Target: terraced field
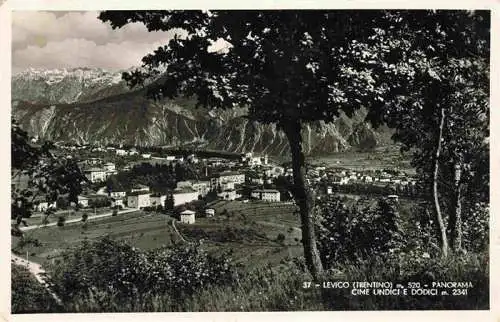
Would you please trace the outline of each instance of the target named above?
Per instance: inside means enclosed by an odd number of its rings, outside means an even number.
[[[234,260],[250,268],[262,265],[277,264],[286,256],[299,256],[302,252],[300,225],[294,204],[278,203],[227,201],[216,201],[208,206],[215,209],[216,215],[212,218],[197,217],[195,224],[188,225],[176,222],[175,226],[186,239],[192,242],[202,240],[202,247],[216,254],[228,251]],[[86,240],[94,240],[104,236],[127,241],[136,247],[147,250],[170,245],[174,242],[181,242],[181,238],[172,227],[172,218],[165,215],[138,211],[131,213],[88,221],[85,226],[82,222],[68,223],[62,227],[46,227],[25,231],[25,240],[34,241],[21,247],[21,242],[18,237],[12,237],[12,248],[24,257],[28,253],[30,260],[43,264],[60,256],[62,251],[75,246]]]
[[[177,225],[184,235],[191,239],[195,236],[204,240],[204,247],[215,252],[231,251],[233,259],[249,268],[270,264],[277,264],[284,258],[288,256],[296,257],[302,254],[301,233],[299,221],[294,204],[261,202],[255,201],[244,203],[240,201],[217,201],[207,206],[215,209],[216,215],[212,218],[203,218],[197,219],[194,225]],[[282,240],[278,239],[278,235],[282,235]]]
[[[30,259],[43,264],[46,261],[58,256],[62,250],[69,248],[78,244],[84,240],[91,240],[106,236],[113,238],[126,240],[137,247],[145,249],[151,249],[170,244],[178,239],[178,237],[173,230],[171,224],[172,218],[165,215],[155,214],[147,214],[141,211],[110,217],[94,221],[89,221],[85,227],[82,222],[67,224],[62,227],[50,227],[37,229],[25,232],[25,239],[37,241],[41,244],[37,246],[31,244],[24,246],[20,252],[23,256],[27,251],[30,255]],[[20,241],[19,237],[12,237],[12,248],[16,249]]]

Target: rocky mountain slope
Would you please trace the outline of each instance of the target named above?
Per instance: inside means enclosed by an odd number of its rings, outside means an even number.
[[[242,152],[252,151],[261,153],[276,154],[288,153],[288,146],[285,136],[272,125],[257,124],[248,120],[244,108],[220,112],[194,108],[194,102],[187,99],[168,100],[157,102],[146,100],[142,91],[130,91],[121,79],[121,73],[112,73],[101,70],[80,68],[72,70],[28,70],[12,77],[12,111],[15,118],[19,120],[21,126],[34,136],[55,141],[73,142],[82,144],[95,143],[119,143],[146,146],[174,146],[193,145],[209,149]],[[374,130],[363,121],[366,111],[361,110],[351,118],[342,116],[332,124],[319,123],[305,127],[303,134],[305,150],[310,154],[325,154],[351,149],[367,149],[389,143],[389,131],[385,128]]]

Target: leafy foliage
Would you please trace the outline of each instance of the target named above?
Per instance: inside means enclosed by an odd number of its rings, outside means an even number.
[[[59,310],[57,303],[47,290],[45,289],[25,267],[15,264],[11,264],[11,310],[13,314],[26,313],[41,313],[54,312]]]
[[[141,163],[133,167],[128,171],[122,171],[115,175],[113,175],[108,178],[106,183],[108,191],[122,191],[129,190],[137,185],[145,185],[151,187],[154,191],[161,192],[165,192],[169,189],[173,189],[178,181],[197,179],[200,175],[194,167],[190,165],[177,163],[174,165],[157,164],[153,165],[149,163]]]
[[[318,242],[322,260],[327,268],[336,263],[354,262],[374,256],[383,256],[401,249],[403,242],[400,219],[396,206],[386,200],[380,200],[374,209],[369,205],[363,205],[364,200],[351,207],[347,207],[340,199],[333,197],[322,201],[318,206]]]
[[[196,97],[199,105],[210,107],[229,108],[236,106],[249,106],[249,116],[260,122],[280,124],[285,119],[299,119],[305,121],[332,121],[342,110],[349,115],[362,104],[369,105],[381,103],[380,97],[384,95],[384,87],[375,86],[385,74],[375,74],[359,64],[359,60],[378,62],[384,59],[385,52],[372,56],[363,44],[369,41],[374,27],[385,16],[383,11],[313,11],[278,10],[274,11],[168,11],[126,12],[110,11],[102,12],[99,18],[117,28],[133,22],[143,23],[150,31],[183,29],[183,35],[174,37],[169,43],[143,58],[143,69],[124,75],[130,86],[142,85],[149,78],[156,78],[153,86],[148,86],[150,97],[174,97],[180,94]],[[216,42],[227,44],[225,48],[211,51],[211,45]]]
[[[177,299],[191,294],[201,287],[217,284],[222,285],[233,282],[236,277],[234,268],[225,256],[215,257],[208,254],[195,245],[184,246],[178,245],[173,248],[155,250],[147,253],[133,247],[123,242],[113,241],[108,238],[92,243],[86,242],[74,250],[64,253],[62,261],[50,269],[51,283],[55,292],[61,296],[69,299],[81,296],[88,296],[89,292],[108,292],[119,298],[135,296],[149,292],[153,294],[167,294]]]
[[[440,207],[449,218],[448,233],[451,243],[459,244],[455,238],[460,238],[456,229],[463,230],[462,223],[455,227],[456,215],[467,214],[474,211],[476,204],[489,202],[489,50],[490,15],[487,11],[438,11],[434,13],[424,12],[421,17],[413,12],[398,12],[388,15],[389,20],[398,21],[404,27],[398,28],[392,36],[382,32],[376,34],[379,40],[398,42],[404,59],[395,60],[389,70],[394,83],[400,91],[393,102],[384,106],[383,114],[372,109],[371,112],[396,130],[393,138],[402,143],[404,150],[414,150],[412,165],[416,167],[417,173],[422,184],[428,191],[437,179],[438,188],[435,194],[437,214]],[[439,146],[439,159],[435,156]],[[434,179],[434,168],[438,178]],[[399,38],[392,38],[395,34]]]
[[[15,228],[17,228],[24,218],[30,217],[37,202],[46,201],[50,204],[56,202],[62,196],[67,196],[68,201],[78,203],[78,196],[82,191],[81,183],[87,181],[74,160],[62,158],[58,158],[52,154],[51,149],[53,148],[51,142],[45,142],[40,146],[36,146],[30,143],[28,134],[20,128],[16,121],[12,119],[11,135],[12,139],[11,144],[12,160],[13,182],[16,182],[16,178],[23,178],[24,184],[14,184],[11,194],[12,206],[11,218],[16,220]],[[53,211],[49,209],[46,211],[46,215],[50,215]]]

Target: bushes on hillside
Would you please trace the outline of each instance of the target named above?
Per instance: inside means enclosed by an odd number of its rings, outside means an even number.
[[[463,247],[469,251],[478,252],[488,251],[489,245],[489,206],[484,203],[477,203],[468,207],[468,215],[463,218]]]
[[[113,241],[107,237],[99,241],[92,243],[85,242],[79,247],[71,251],[64,253],[61,261],[50,268],[50,282],[55,292],[63,298],[70,299],[85,298],[98,291],[112,294],[117,298],[121,298],[146,294],[169,294],[174,299],[192,294],[196,289],[215,283],[221,285],[233,282],[236,277],[235,272],[227,257],[215,257],[208,254],[195,245],[185,246],[180,245],[151,252],[144,252],[133,247],[124,242]]]
[[[11,263],[11,309],[12,313],[40,313],[55,312],[59,310],[57,303],[48,292],[25,267]]]

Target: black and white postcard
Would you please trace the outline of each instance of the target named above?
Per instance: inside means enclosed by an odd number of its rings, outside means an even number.
[[[107,8],[105,2],[102,9],[42,8],[34,10],[9,9],[11,33],[10,52],[10,117],[10,177],[3,194],[10,190],[10,302],[12,315],[56,313],[237,312],[275,312],[416,311],[492,311],[490,224],[490,105],[493,10],[489,7],[428,9],[352,8],[335,9],[271,7],[240,9],[174,8]]]

